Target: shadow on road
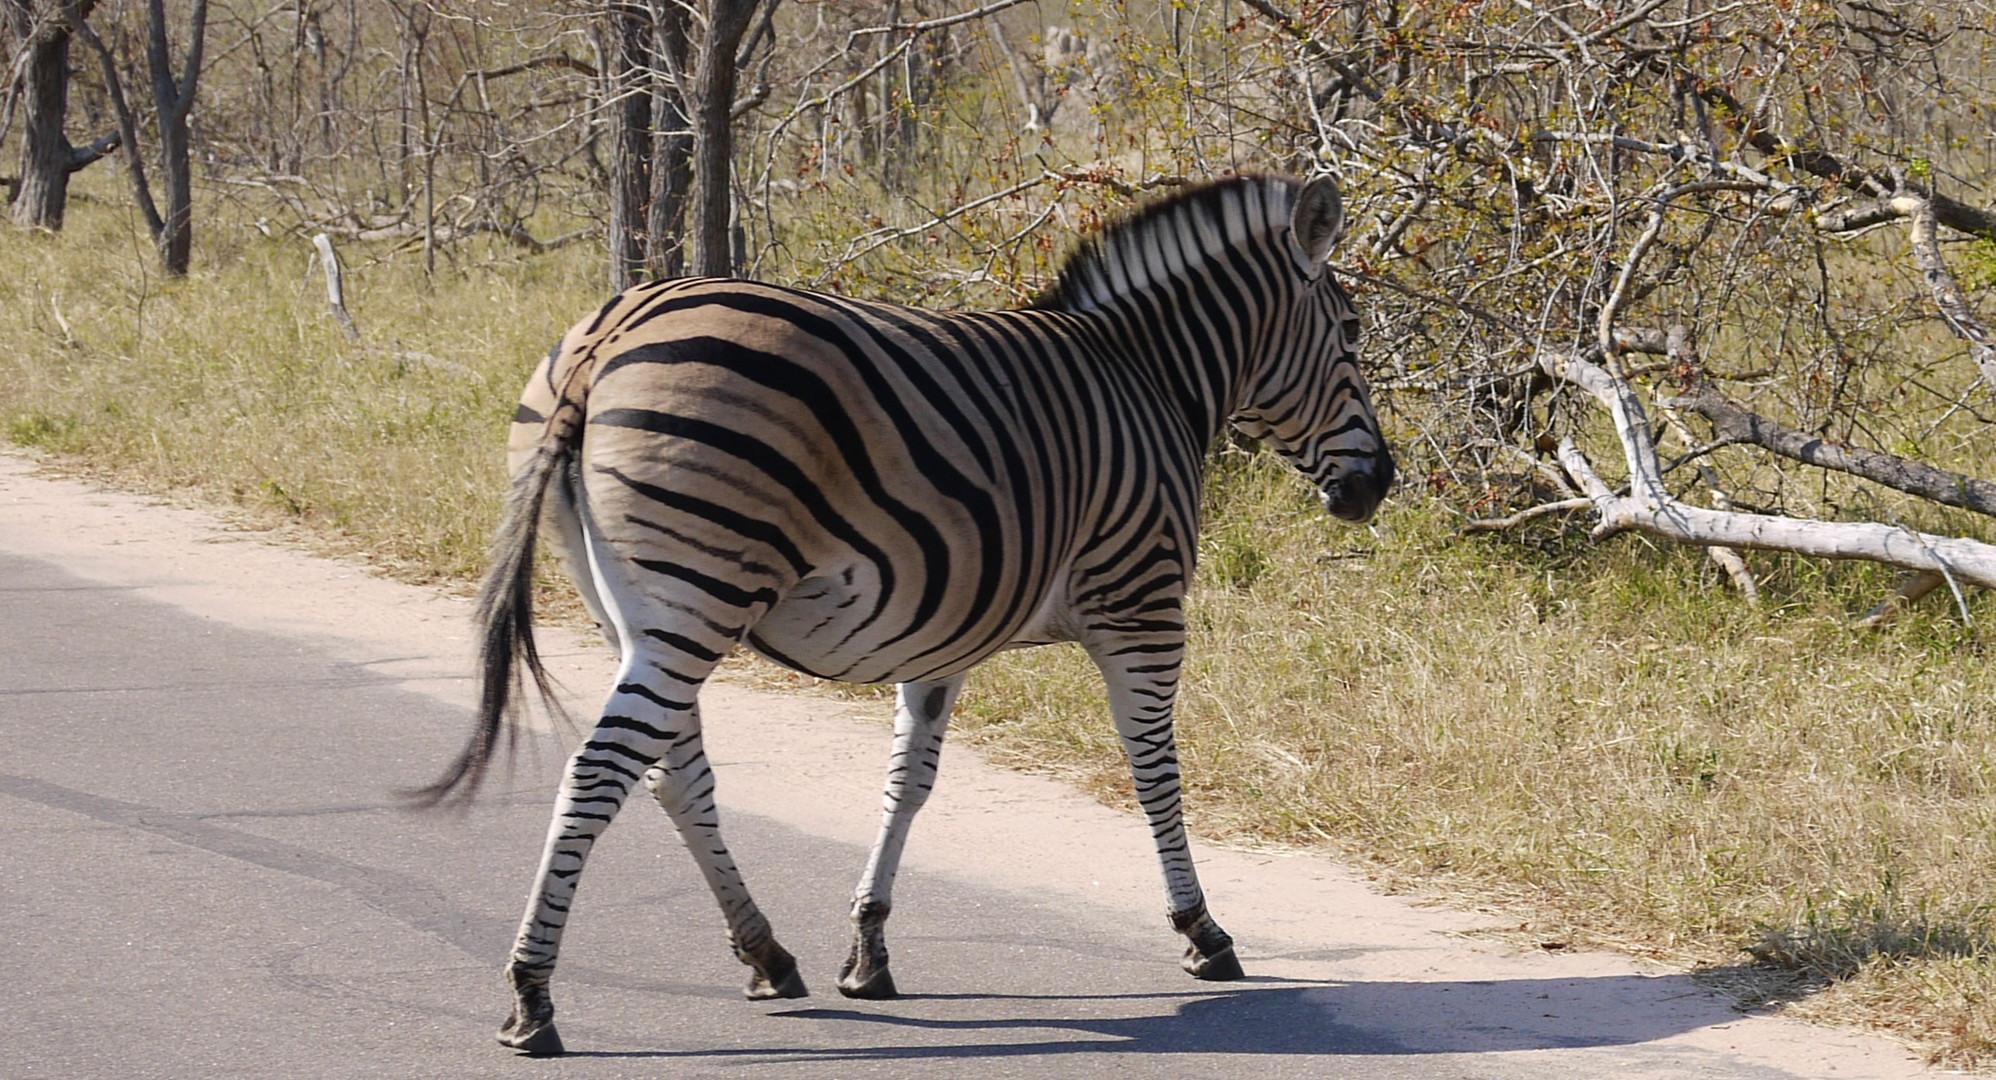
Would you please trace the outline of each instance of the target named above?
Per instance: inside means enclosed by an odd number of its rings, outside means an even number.
[[[799,1008],[770,1013],[771,1017],[839,1026],[812,1037],[852,1042],[856,1027],[876,1032],[860,1046],[604,1053],[597,1056],[812,1062],[910,1060],[1084,1054],[1408,1055],[1562,1049],[1641,1044],[1737,1017],[1687,977],[1608,976],[1576,979],[1298,984],[1292,982],[1220,992],[987,998],[1001,1016],[941,1019],[852,1008]],[[1140,1001],[1154,1001],[1158,1009],[1133,1016],[1074,1016]],[[914,996],[888,1008],[918,1009],[923,999]],[[956,1036],[934,1045],[938,1032]]]

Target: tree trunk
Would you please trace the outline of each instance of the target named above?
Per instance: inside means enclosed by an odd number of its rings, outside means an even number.
[[[604,40],[604,88],[607,100],[612,101],[610,203],[608,233],[611,261],[611,288],[620,292],[636,284],[645,267],[643,232],[647,222],[646,203],[650,194],[651,120],[651,98],[645,76],[652,66],[650,17],[646,9],[636,4],[615,3],[608,8]]]
[[[674,277],[685,273],[686,247],[684,240],[687,203],[691,194],[693,142],[691,122],[681,88],[689,57],[688,22],[685,9],[673,0],[652,0],[655,35],[653,58],[651,191],[646,223],[646,268],[654,278]]]
[[[113,135],[81,149],[72,146],[64,131],[72,71],[70,63],[71,30],[65,18],[50,8],[37,10],[23,0],[5,0],[8,29],[27,57],[23,67],[20,106],[24,125],[19,180],[10,213],[11,220],[18,225],[59,230],[63,226],[70,175],[101,157],[118,142]],[[86,17],[95,0],[74,5],[74,17]]]
[[[69,172],[68,165],[72,149],[63,132],[70,76],[68,31],[60,29],[37,35],[24,46],[29,56],[23,75],[22,115],[24,120],[19,182],[11,213],[12,220],[19,225],[60,230],[64,220]]]
[[[165,272],[172,276],[184,276],[190,268],[192,236],[190,135],[186,111],[161,109],[159,121],[165,201],[163,220],[164,227],[158,246]]]
[[[191,143],[188,123],[202,65],[208,0],[194,0],[183,67],[178,79],[173,72],[167,38],[163,0],[148,0],[148,61],[159,130],[166,205],[154,237],[166,274],[184,277],[191,263]],[[143,184],[134,181],[143,195]],[[130,126],[121,116],[121,125]]]
[[[736,272],[732,228],[732,117],[737,80],[736,54],[760,0],[713,0],[709,14],[708,34],[699,54],[696,75],[694,181],[692,212],[694,273],[727,278]]]

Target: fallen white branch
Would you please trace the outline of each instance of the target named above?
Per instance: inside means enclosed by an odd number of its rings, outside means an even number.
[[[1673,498],[1663,484],[1646,415],[1632,387],[1600,367],[1575,356],[1547,352],[1540,355],[1541,370],[1587,391],[1610,410],[1629,468],[1628,495],[1618,495],[1603,482],[1570,438],[1559,443],[1559,461],[1593,502],[1598,521],[1592,533],[1597,539],[1632,530],[1688,544],[1787,552],[1815,557],[1873,561],[1915,571],[1939,573],[1965,583],[1996,589],[1996,546],[1968,539],[1920,533],[1909,528],[1875,523],[1819,521],[1691,507]]]
[[[1869,560],[1916,571],[1950,572],[1960,581],[1996,589],[1996,547],[1967,539],[1943,537],[1875,523],[1837,523],[1695,508],[1670,500],[1654,501],[1613,495],[1569,439],[1560,444],[1561,464],[1593,493],[1598,522],[1591,534],[1600,539],[1629,529],[1685,543],[1787,552],[1824,558]]]
[[[341,266],[329,236],[322,232],[312,237],[325,278],[329,309],[349,341],[358,342],[361,336],[344,303]]]

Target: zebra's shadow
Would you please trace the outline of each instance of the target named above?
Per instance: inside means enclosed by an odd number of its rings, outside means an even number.
[[[618,1052],[576,1056],[643,1057],[800,1063],[1033,1057],[1084,1054],[1163,1056],[1191,1055],[1390,1056],[1560,1050],[1634,1046],[1741,1019],[1724,999],[1681,975],[1485,981],[1303,983],[1272,979],[1223,991],[1086,995],[916,995],[880,1006],[782,1009],[768,1014],[772,1019],[809,1022],[816,1030],[795,1032],[799,1045],[734,1046],[726,1049]]]

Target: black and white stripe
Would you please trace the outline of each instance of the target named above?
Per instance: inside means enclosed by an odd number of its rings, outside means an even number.
[[[1183,599],[1194,560],[1203,455],[1229,420],[1296,462],[1336,516],[1363,521],[1383,497],[1394,471],[1356,361],[1356,311],[1323,262],[1342,222],[1332,184],[1260,177],[1203,185],[1152,206],[1087,242],[1046,295],[1023,311],[940,313],[737,281],[680,278],[632,289],[571,330],[529,382],[512,433],[513,488],[494,566],[481,592],[486,688],[473,740],[429,798],[472,791],[500,740],[521,668],[541,678],[531,645],[529,567],[541,525],[623,662],[598,724],[569,762],[538,879],[507,972],[517,1000],[501,1040],[534,1053],[559,1052],[547,989],[577,879],[591,847],[640,778],[671,816],[724,910],[735,951],[753,970],[750,997],[803,995],[794,960],[774,939],[722,843],[695,701],[702,682],[738,642],[797,670],[833,679],[901,684],[882,830],[855,897],[855,943],[838,987],[852,997],[893,996],[882,930],[907,829],[933,782],[947,716],[969,668],[1007,646],[1078,640],[1099,666],[1162,864],[1172,924],[1188,937],[1186,970],[1204,979],[1240,977],[1230,940],[1208,915],[1184,834],[1172,715],[1184,645]]]

